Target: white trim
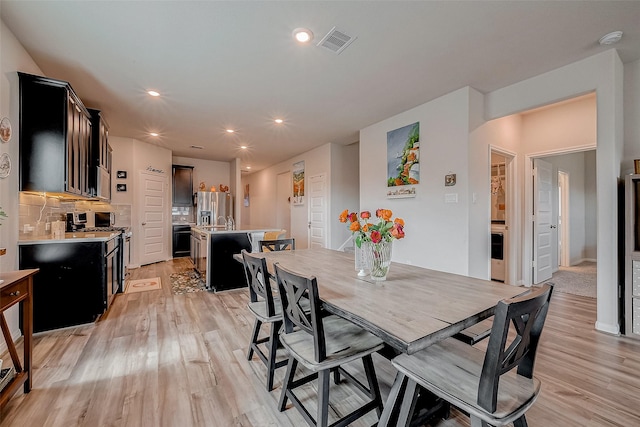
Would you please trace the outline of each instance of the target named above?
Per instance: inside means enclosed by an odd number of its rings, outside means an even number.
[[[614,325],[603,323],[605,322],[596,321],[595,325],[595,329],[599,331],[615,335],[620,335],[620,332],[619,325]]]

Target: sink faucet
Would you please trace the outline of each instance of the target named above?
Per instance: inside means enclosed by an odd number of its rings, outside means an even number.
[[[222,217],[223,223],[226,229],[227,225],[227,222],[225,217],[223,216],[218,216],[216,219],[216,225],[218,225],[220,217],[221,219]]]

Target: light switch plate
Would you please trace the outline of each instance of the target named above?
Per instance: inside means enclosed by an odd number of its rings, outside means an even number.
[[[446,194],[445,195],[445,203],[458,203],[458,193],[448,193]]]

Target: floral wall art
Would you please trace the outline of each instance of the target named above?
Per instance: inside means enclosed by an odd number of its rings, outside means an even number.
[[[398,129],[396,129],[387,133],[387,187],[390,188],[387,194],[388,197],[415,197],[415,188],[410,186],[419,183],[420,178],[419,151],[420,144],[419,135],[419,122],[417,122]]]

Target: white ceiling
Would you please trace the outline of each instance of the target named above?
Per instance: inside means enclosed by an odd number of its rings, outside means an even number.
[[[612,30],[624,30],[623,40],[615,45],[624,63],[640,59],[640,1],[469,1],[324,1],[22,1],[0,0],[0,16],[47,76],[69,81],[87,106],[104,110],[113,135],[135,138],[171,149],[174,155],[224,161],[238,157],[255,171],[329,142],[345,144],[357,142],[359,129],[467,85],[486,93],[606,50],[596,40]],[[358,39],[339,55],[315,45],[333,26]],[[295,45],[291,34],[296,27],[308,27],[316,36],[311,46]],[[144,93],[151,88],[164,94],[157,100]],[[272,123],[277,116],[285,119],[283,126]],[[152,130],[161,133],[157,139],[147,135]],[[191,144],[205,146],[204,150],[190,149]],[[224,132],[229,127],[238,130],[234,135]],[[249,145],[245,152],[238,146]]]

